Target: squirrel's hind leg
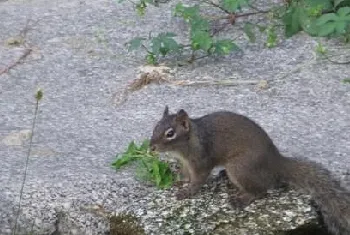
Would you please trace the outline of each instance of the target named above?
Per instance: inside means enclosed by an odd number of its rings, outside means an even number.
[[[271,177],[267,174],[265,174],[263,168],[258,171],[252,171],[251,167],[253,167],[248,163],[244,165],[244,161],[240,161],[241,164],[237,164],[238,161],[227,164],[226,168],[226,172],[231,182],[238,188],[238,192],[236,195],[232,195],[230,201],[231,205],[235,208],[241,209],[247,206],[257,199],[261,198],[265,196],[270,185],[270,179]]]

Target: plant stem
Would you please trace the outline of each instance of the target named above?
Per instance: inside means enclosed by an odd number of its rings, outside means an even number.
[[[269,11],[260,11],[256,12],[252,12],[240,14],[237,14],[235,17],[237,18],[244,17],[252,15],[261,14],[265,14],[271,12]]]
[[[27,175],[28,165],[29,161],[29,157],[31,152],[33,140],[34,132],[37,116],[39,104],[39,100],[41,99],[37,99],[36,102],[34,116],[32,124],[31,132],[32,131],[30,138],[29,146],[28,151],[26,157],[25,169],[22,183],[20,191],[20,195],[18,208],[18,212],[16,216],[14,228],[12,234],[15,235],[16,233],[17,228],[17,224],[21,208],[21,204],[23,193],[24,188]]]
[[[147,53],[152,54],[154,54],[150,51],[149,51],[147,47],[143,44],[141,44],[142,48],[144,48],[145,49]]]

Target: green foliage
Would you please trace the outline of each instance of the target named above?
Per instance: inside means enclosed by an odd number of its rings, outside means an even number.
[[[246,0],[223,0],[223,8],[228,11],[233,13],[234,12],[238,11],[236,10],[241,10],[244,5],[245,7],[248,3],[248,1]]]
[[[301,8],[302,7],[293,6],[294,4],[286,11],[286,13],[282,18],[285,24],[286,30],[285,32],[287,37],[290,37],[297,33],[303,29],[303,22],[305,22],[306,18],[306,14],[307,16],[305,9]]]
[[[142,41],[146,40],[146,38],[142,37],[136,37],[134,38],[127,43],[125,44],[128,45],[128,51],[130,51],[138,49],[142,46]]]
[[[149,150],[149,141],[145,140],[140,146],[137,146],[134,141],[129,144],[126,151],[116,156],[116,160],[111,165],[117,170],[124,166],[133,162],[137,162],[137,174],[140,179],[149,181],[155,184],[159,188],[163,189],[171,187],[173,183],[176,178],[176,176],[171,170],[169,166],[166,162],[161,161],[156,153]]]
[[[182,47],[182,45],[177,43],[174,38],[176,34],[169,32],[165,32],[167,33],[161,33],[154,37],[150,34],[148,38],[148,39],[144,37],[138,37],[134,38],[125,44],[128,46],[128,51],[136,50],[137,49],[141,48],[141,47],[145,49],[147,53],[146,57],[146,61],[150,64],[156,64],[158,59],[160,55],[164,56],[171,53],[179,52]],[[142,43],[146,40],[147,46]]]
[[[231,40],[223,39],[224,40],[219,40],[213,43],[211,48],[211,52],[210,53],[214,54],[223,55],[228,54],[232,51],[234,50],[238,50],[239,49],[236,44],[234,44]]]
[[[269,48],[275,47],[277,43],[277,35],[274,27],[269,27],[267,30],[267,39],[266,46]]]
[[[170,32],[161,33],[153,37],[136,37],[129,42],[129,51],[143,48],[147,53],[145,57],[148,63],[154,64],[158,63],[160,56],[164,57],[168,55],[175,54],[182,55],[186,52],[191,57],[190,62],[198,58],[214,55],[226,55],[234,51],[239,49],[232,39],[217,38],[217,31],[223,30],[221,29],[214,31],[211,27],[211,20],[217,19],[226,20],[226,27],[234,24],[237,18],[243,19],[247,16],[257,14],[267,14],[268,21],[265,25],[255,24],[247,20],[244,23],[243,30],[249,41],[254,43],[257,39],[256,32],[267,34],[265,45],[269,48],[275,47],[279,41],[277,31],[279,27],[283,26],[286,37],[291,37],[299,32],[303,31],[314,37],[342,37],[346,43],[350,41],[350,0],[295,0],[289,1],[283,6],[278,6],[271,4],[270,9],[262,11],[256,8],[252,0],[220,0],[218,3],[211,0],[199,0],[194,4],[187,6],[180,2],[174,7],[173,11],[174,17],[180,17],[189,25],[189,45],[184,45],[175,40],[176,35]],[[223,15],[214,17],[206,15],[202,11],[201,6],[205,4],[220,9]],[[148,4],[157,5],[155,0],[137,0],[132,2],[136,7],[142,16]],[[241,13],[242,8],[248,9],[248,13]]]
[[[185,7],[182,3],[178,3],[175,7],[174,12],[174,16],[179,16],[181,17],[187,22],[193,21],[201,19],[200,13],[199,10],[200,9],[198,5],[197,5],[190,7]],[[209,26],[207,25],[201,25],[205,27],[205,28],[200,28],[199,26],[199,29],[203,29],[207,28]],[[204,23],[206,21],[202,19],[202,23]]]
[[[231,51],[240,49],[232,40],[226,39],[216,39],[210,31],[209,21],[200,15],[200,9],[199,5],[189,6],[185,6],[181,3],[178,3],[175,7],[174,12],[174,16],[183,18],[190,26],[190,45],[185,45],[178,43],[174,38],[177,36],[173,33],[169,32],[160,33],[156,36],[142,37],[136,37],[126,43],[129,51],[136,50],[142,48],[147,52],[145,57],[148,64],[156,64],[161,56],[164,56],[178,53],[182,53],[185,48],[192,50],[191,56],[195,52],[203,53],[207,55],[228,55]],[[245,1],[241,0],[237,2],[237,8],[239,8]],[[225,2],[229,3],[231,1],[231,4],[236,1],[230,0]],[[141,3],[146,5],[146,2]]]
[[[232,51],[238,49],[238,47],[232,40],[226,39],[219,40],[215,39],[213,35],[210,32],[209,21],[200,15],[200,9],[198,5],[191,7],[185,7],[182,3],[178,3],[175,8],[174,15],[181,17],[190,25],[190,31],[191,49],[194,51],[201,51],[208,54],[212,54],[223,55],[228,54]]]
[[[340,35],[345,34],[350,24],[350,7],[342,7],[344,8],[339,8],[339,10],[335,13],[331,13],[325,14],[319,17],[316,21],[316,25],[318,28],[318,36],[328,36],[333,34],[336,35]]]
[[[318,43],[316,47],[316,52],[321,55],[325,55],[327,53],[327,49],[320,43]]]
[[[196,30],[192,32],[191,37],[191,46],[193,50],[197,50],[201,49],[205,51],[207,51],[212,47],[213,41],[212,37],[210,35],[207,31],[197,30]]]
[[[172,38],[176,36],[176,34],[168,32],[166,33],[161,33],[156,37],[152,38],[151,42],[152,52],[155,56],[158,56],[160,54],[164,56],[170,52],[173,51],[175,52],[179,50],[180,48],[179,44]]]
[[[135,8],[136,8],[137,13],[141,16],[144,16],[145,14],[145,10],[147,6],[146,3],[146,1],[141,0],[140,3],[136,4]]]
[[[350,1],[338,1],[324,0],[305,0],[303,1],[293,1],[286,11],[282,19],[286,27],[286,36],[290,37],[303,30],[313,36],[317,36],[321,37],[328,36],[340,36],[350,32],[349,26],[350,24]]]
[[[244,29],[243,29],[249,40],[249,41],[254,43],[256,41],[256,37],[253,31],[254,29],[254,25],[248,22],[248,24],[247,22],[244,26]]]
[[[350,85],[350,78],[346,78],[342,80],[344,84],[345,83],[349,83]]]
[[[350,0],[334,0],[334,8],[340,9],[338,8],[343,7],[350,6]]]
[[[36,93],[35,95],[35,99],[38,101],[40,101],[41,100],[43,96],[43,92],[42,89],[39,88]]]

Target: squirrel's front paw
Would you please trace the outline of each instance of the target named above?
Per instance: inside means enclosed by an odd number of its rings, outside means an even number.
[[[230,199],[230,203],[232,207],[236,209],[241,210],[248,206],[249,205],[254,201],[255,197],[254,195],[247,193],[240,193],[236,195],[231,197]]]
[[[190,193],[188,189],[181,189],[183,190],[179,190],[176,194],[176,199],[178,200],[182,200],[190,197]]]

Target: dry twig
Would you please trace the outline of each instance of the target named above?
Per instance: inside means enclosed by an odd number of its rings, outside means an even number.
[[[8,65],[4,68],[0,70],[0,75],[1,75],[8,72],[8,71],[14,67],[18,64],[19,64],[31,53],[32,49],[30,48],[26,48],[23,53],[18,59],[14,61],[10,64]]]
[[[23,44],[25,49],[23,53],[19,58],[3,68],[4,69],[0,69],[0,75],[1,75],[10,71],[9,70],[13,68],[17,65],[23,62],[26,57],[32,52],[32,49],[26,41],[26,39],[25,41],[28,32],[32,29],[32,25],[37,23],[38,21],[33,22],[32,20],[30,19],[28,19],[24,28],[19,32],[19,36],[21,44]],[[32,21],[33,23],[31,24]]]

